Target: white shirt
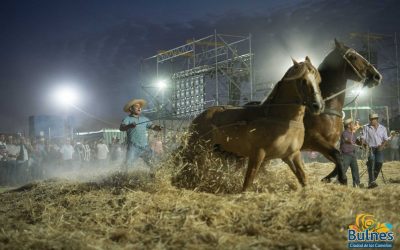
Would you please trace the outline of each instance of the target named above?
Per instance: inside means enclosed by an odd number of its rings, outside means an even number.
[[[62,153],[62,159],[65,160],[72,160],[73,156],[74,150],[73,146],[69,144],[66,144],[62,145],[62,146],[60,150],[61,155]]]
[[[17,145],[13,144],[9,144],[8,146],[7,144],[7,152],[11,155],[13,156],[9,156],[9,159],[14,160],[15,160],[18,155],[20,151],[20,147]]]
[[[22,158],[19,154],[21,152],[21,145],[17,145],[18,149],[18,154],[17,161],[18,163],[22,163],[29,160],[29,157],[27,149],[25,145],[22,146],[23,148],[23,153]]]
[[[106,144],[100,143],[98,144],[97,145],[97,159],[102,160],[108,159],[107,158],[107,157],[109,150]]]
[[[361,138],[367,143],[369,147],[376,147],[380,146],[383,142],[388,140],[389,139],[386,128],[384,126],[380,124],[378,126],[376,130],[372,125],[368,124],[363,126],[363,129]]]
[[[7,146],[5,142],[0,142],[0,159],[1,159],[5,156],[2,154],[5,154],[7,150]]]

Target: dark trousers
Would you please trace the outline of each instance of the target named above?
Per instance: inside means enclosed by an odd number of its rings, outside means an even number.
[[[7,163],[7,184],[9,185],[13,185],[17,184],[17,175],[18,177],[17,168],[17,164],[16,160],[8,160]]]
[[[369,180],[369,184],[376,181],[377,178],[382,167],[383,163],[383,151],[379,151],[378,148],[372,147],[371,147],[369,151],[367,164],[368,170]]]
[[[360,183],[359,170],[356,156],[354,155],[356,154],[343,154],[343,165],[344,175],[347,171],[349,166],[350,166],[352,177],[353,183],[353,187],[358,186]]]
[[[0,160],[0,185],[5,185],[7,182],[7,172],[8,170],[7,161]]]
[[[28,160],[26,161],[17,161],[16,166],[16,174],[17,172],[16,179],[16,183],[19,184],[24,184],[30,180],[30,176],[29,169]]]

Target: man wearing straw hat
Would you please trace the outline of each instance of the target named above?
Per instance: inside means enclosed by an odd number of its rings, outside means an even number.
[[[359,170],[357,162],[356,153],[356,139],[354,133],[355,129],[355,125],[352,119],[353,118],[349,118],[344,121],[344,130],[341,136],[340,141],[340,150],[342,154],[343,160],[344,173],[346,173],[349,166],[350,166],[351,170],[353,183],[353,187],[357,187],[360,185]]]
[[[145,155],[149,149],[148,144],[148,136],[147,129],[151,129],[157,131],[161,131],[162,127],[158,125],[154,125],[146,116],[141,115],[142,109],[146,104],[146,101],[142,99],[132,99],[124,106],[123,110],[130,114],[124,118],[120,126],[120,131],[127,131],[127,152],[125,164],[126,171],[129,165],[133,165],[134,161],[139,157],[148,162]]]
[[[369,184],[368,188],[373,188],[377,187],[376,180],[382,167],[383,163],[383,150],[386,144],[389,139],[386,128],[378,122],[379,115],[375,113],[369,114],[370,123],[363,126],[362,136],[361,137],[363,144],[369,148],[368,159],[367,163],[369,179]]]

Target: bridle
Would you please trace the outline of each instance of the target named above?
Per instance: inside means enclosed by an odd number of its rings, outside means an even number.
[[[364,83],[367,77],[365,74],[364,76],[351,61],[348,57],[352,56],[351,55],[359,57],[366,65],[366,67],[373,67],[373,65],[361,55],[353,49],[352,48],[348,48],[343,55],[343,59],[348,63],[346,65],[345,63],[344,71],[344,73],[347,65],[351,67],[354,72],[358,77],[360,82]]]
[[[345,73],[348,65],[351,68],[358,77],[360,79],[357,81],[363,83],[363,87],[365,87],[364,82],[366,81],[367,77],[367,76],[361,73],[349,58],[351,55],[359,57],[367,66],[368,67],[374,67],[372,64],[361,55],[353,49],[349,47],[345,52],[342,56],[342,57],[346,62],[346,64],[344,64],[343,71],[343,78],[345,78]],[[345,92],[358,86],[358,84],[354,84],[354,85],[343,89],[325,98],[324,101],[327,101],[334,98],[339,95]]]
[[[321,100],[323,99],[322,98],[320,90],[318,87],[317,78],[318,78],[317,74],[318,70],[310,70],[307,66],[303,66],[305,67],[304,73],[294,78],[290,77],[285,77],[281,80],[284,81],[296,81],[296,90],[297,94],[300,99],[301,100],[294,102],[298,105],[302,105],[306,106],[311,107],[313,100],[317,99],[318,95],[319,95]],[[313,91],[312,95],[309,94],[307,86],[302,82],[304,81],[298,81],[298,79],[303,78],[305,74],[306,75],[307,81],[311,83]]]

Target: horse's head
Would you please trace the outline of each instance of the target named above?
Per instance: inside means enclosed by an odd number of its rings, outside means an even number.
[[[335,50],[341,60],[343,64],[343,72],[345,78],[353,80],[359,82],[363,82],[364,86],[372,87],[376,86],[380,84],[382,79],[382,76],[376,68],[367,60],[356,51],[354,49],[350,48],[339,42],[335,38]]]
[[[282,80],[284,82],[290,82],[294,81],[296,83],[291,86],[295,86],[296,95],[300,98],[300,103],[304,105],[314,114],[319,114],[324,108],[324,102],[320,90],[319,85],[321,81],[320,75],[318,71],[312,64],[308,57],[306,57],[304,62],[296,62],[293,58],[293,65],[286,73]]]

